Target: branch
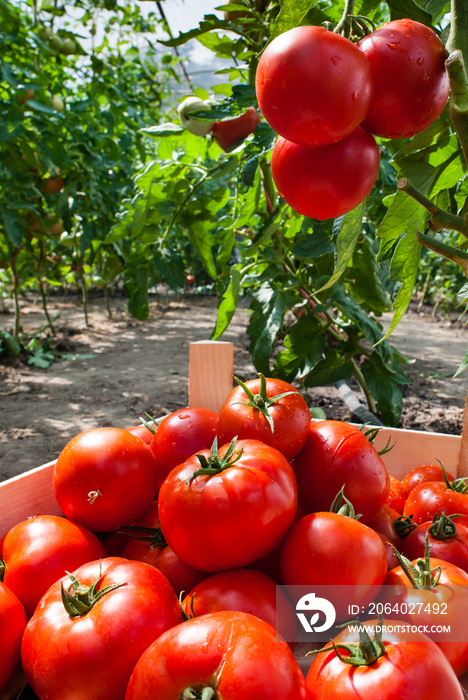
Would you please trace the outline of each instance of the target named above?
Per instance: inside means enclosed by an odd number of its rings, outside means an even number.
[[[451,260],[459,265],[462,269],[466,277],[468,277],[468,254],[452,247],[425,234],[416,231],[416,236],[419,243],[426,248],[430,249],[446,258]]]
[[[424,195],[411,185],[405,177],[397,182],[397,189],[403,191],[414,199],[429,211],[431,215],[431,228],[435,231],[439,231],[442,229],[454,230],[459,232],[468,238],[468,223],[465,217],[454,215],[441,209]]]

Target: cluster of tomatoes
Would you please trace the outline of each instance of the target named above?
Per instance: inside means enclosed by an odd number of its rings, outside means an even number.
[[[14,526],[2,538],[3,581],[0,585],[1,646],[0,689],[5,687],[17,667],[39,700],[120,700],[240,698],[282,700],[310,700],[333,697],[348,698],[375,698],[384,685],[387,698],[463,698],[458,677],[468,670],[468,641],[462,629],[468,610],[468,498],[466,486],[438,466],[416,468],[401,482],[389,476],[381,457],[364,431],[344,421],[312,421],[305,398],[290,383],[260,376],[235,387],[218,413],[195,406],[175,411],[158,423],[128,428],[97,428],[78,434],[63,449],[54,468],[53,491],[64,516],[38,515]],[[296,649],[298,621],[294,604],[283,586],[329,586],[338,621],[349,620],[349,603],[364,608],[376,600],[391,613],[405,605],[407,623],[422,625],[442,621],[433,611],[447,607],[444,624],[451,624],[455,642],[433,640],[421,632],[410,637],[379,631],[374,620],[367,621],[367,637],[345,630],[305,668]],[[333,592],[343,583],[355,591],[345,605]]]
[[[274,146],[271,165],[273,178],[280,193],[288,204],[300,214],[321,220],[337,217],[351,210],[367,197],[377,179],[379,168],[379,150],[373,135],[391,139],[409,137],[425,129],[441,114],[449,96],[449,82],[445,68],[446,50],[437,35],[431,28],[409,19],[402,19],[389,22],[363,38],[356,44],[337,33],[318,26],[302,26],[294,28],[274,38],[267,46],[260,59],[256,75],[256,90],[259,106],[265,119],[279,136]]]

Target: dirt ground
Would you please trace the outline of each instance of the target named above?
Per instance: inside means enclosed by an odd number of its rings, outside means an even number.
[[[86,328],[79,298],[55,298],[50,303],[50,316],[60,315],[56,323],[58,348],[67,356],[42,370],[11,359],[0,365],[0,481],[55,459],[70,438],[87,428],[110,425],[127,427],[139,422],[139,417],[146,413],[158,417],[187,405],[189,348],[192,341],[208,339],[216,318],[216,300],[212,297],[191,295],[180,298],[160,296],[151,302],[149,321],[139,323],[127,313],[125,298],[113,298],[111,320],[101,297],[90,301],[89,324]],[[461,433],[465,400],[468,387],[468,371],[456,379],[452,378],[466,351],[468,344],[467,324],[413,312],[407,314],[392,337],[392,343],[406,356],[415,362],[406,368],[412,383],[404,388],[404,409],[399,427],[455,434]],[[222,340],[234,342],[234,373],[244,380],[257,375],[250,360],[246,331],[249,315],[248,309],[240,308]],[[307,395],[311,405],[321,406],[329,418],[351,420],[351,414],[335,386],[312,390]],[[38,302],[23,301],[21,313],[23,331],[38,329],[44,325],[44,317]],[[11,329],[13,320],[12,309],[8,306],[0,317],[0,328]],[[364,402],[356,386],[351,385],[359,399]],[[384,319],[384,325],[390,324],[390,315]]]

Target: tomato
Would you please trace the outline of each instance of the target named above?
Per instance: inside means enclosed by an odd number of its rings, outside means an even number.
[[[54,176],[56,177],[51,177],[44,179],[42,188],[42,192],[46,194],[58,194],[63,189],[64,185],[64,180],[62,176]]]
[[[400,619],[417,626],[426,626],[428,636],[433,639],[446,656],[457,676],[461,676],[468,671],[468,639],[466,633],[466,620],[468,616],[468,573],[456,566],[437,558],[430,558],[427,552],[425,559],[419,558],[409,563],[415,568],[408,573],[407,562],[404,571],[402,564],[388,572],[382,591],[382,604],[388,603],[398,609]],[[438,626],[448,626],[450,630],[450,642],[443,637]]]
[[[190,590],[198,583],[205,578],[207,574],[186,564],[167,545],[160,526],[158,503],[155,501],[146,512],[135,524],[131,529],[124,529],[120,531],[123,535],[125,541],[120,553],[125,558],[142,561],[153,566],[163,573],[169,581],[177,594]]]
[[[157,430],[150,444],[157,466],[157,484],[158,490],[164,479],[172,469],[180,464],[200,450],[210,448],[216,435],[218,417],[217,413],[208,409],[197,407],[188,407],[174,411],[160,422]]]
[[[407,492],[402,483],[402,482],[392,475],[390,473],[389,477],[390,487],[385,503],[400,514],[402,514],[407,496]]]
[[[129,682],[125,700],[176,700],[186,697],[256,700],[263,698],[270,700],[309,700],[304,676],[288,645],[279,637],[272,626],[252,615],[240,612],[224,611],[191,619],[165,633],[144,652],[136,665]],[[203,690],[207,687],[212,688],[212,694]]]
[[[271,163],[272,176],[279,193],[291,208],[301,215],[320,220],[335,218],[349,212],[365,199],[370,192],[378,176],[380,160],[378,147],[372,135],[358,128],[336,143],[314,148],[287,140],[280,136],[273,147]]]
[[[439,512],[443,512],[447,515],[461,514],[465,517],[458,518],[456,522],[468,526],[468,492],[465,491],[466,487],[465,480],[461,479],[450,482],[451,486],[442,481],[432,482],[424,482],[415,487],[408,496],[404,509],[404,515],[411,515],[415,522],[419,524],[430,520]],[[459,488],[463,489],[461,491],[455,490]]]
[[[20,661],[20,652],[22,636],[27,622],[26,614],[23,606],[17,597],[4,583],[0,583],[0,617],[1,621],[0,630],[0,692],[11,678],[19,665]]]
[[[42,598],[26,627],[21,650],[23,668],[28,682],[39,697],[54,700],[69,698],[76,700],[123,700],[129,677],[139,657],[148,646],[164,632],[182,621],[177,598],[167,579],[156,569],[144,563],[112,557],[86,564],[54,584]],[[69,612],[62,601],[61,587],[76,594],[82,602],[77,611],[78,603],[72,600]]]
[[[3,541],[4,582],[22,602],[28,617],[32,615],[39,600],[49,587],[67,571],[72,570],[89,561],[102,557],[104,553],[103,545],[95,535],[84,527],[65,518],[51,515],[43,515],[29,518],[12,527],[7,533]]]
[[[267,622],[275,628],[287,642],[295,642],[297,638],[297,619],[295,611],[290,599],[281,587],[277,587],[275,582],[265,574],[252,569],[237,569],[220,572],[207,577],[193,588],[185,597],[182,602],[183,609],[189,617],[194,615],[198,617],[205,614],[227,610],[249,613]]]
[[[217,122],[214,123],[211,130],[211,134],[216,142],[224,151],[229,152],[233,150],[248,136],[254,131],[257,125],[261,122],[261,118],[253,106],[251,107],[238,117]]]
[[[427,536],[429,551],[431,556],[451,563],[468,572],[468,527],[457,523],[444,513],[435,515],[433,520],[419,525],[406,537],[402,540],[399,550],[404,556],[411,560],[424,556]]]
[[[194,284],[195,280],[195,276],[192,274],[187,274],[185,278],[186,284],[190,286],[191,286]]]
[[[387,557],[385,547],[379,535],[373,530],[355,518],[334,512],[316,512],[303,517],[292,526],[283,541],[280,553],[280,567],[282,584],[289,586],[330,586],[329,598],[335,607],[337,620],[347,619],[348,604],[365,606],[374,599],[385,578],[387,571]],[[334,588],[342,585],[349,587],[344,594]]]
[[[157,426],[151,426],[152,430],[143,424],[137,424],[139,425],[132,426],[126,429],[129,432],[137,436],[141,439],[147,444],[149,445],[155,433]]]
[[[300,504],[304,509],[304,513],[329,510],[334,499],[344,484],[344,494],[351,502],[363,522],[368,522],[375,517],[385,501],[389,490],[389,477],[385,466],[377,451],[362,432],[357,428],[346,422],[330,420],[311,422],[306,443],[293,462],[293,466],[297,481]]]
[[[271,378],[266,378],[260,374],[258,379],[253,379],[244,383],[237,380],[239,385],[230,392],[219,411],[217,433],[220,444],[228,443],[236,436],[240,439],[257,439],[276,448],[290,461],[303,446],[308,436],[311,417],[305,398],[287,381]]]
[[[156,492],[156,465],[151,449],[138,437],[123,429],[111,427],[104,427],[84,431],[70,440],[59,455],[54,471],[53,486],[55,497],[63,513],[69,518],[96,532],[108,532],[132,523],[147,509],[153,500]]]
[[[435,32],[429,27],[409,19],[400,19],[389,22],[362,39],[358,45],[369,62],[374,82],[374,93],[364,123],[365,128],[379,136],[389,138],[399,138],[410,137],[428,127],[441,113],[447,101],[450,88],[445,66],[446,50]]]
[[[371,101],[373,89],[370,67],[363,53],[349,40],[338,34],[318,26],[301,26],[289,30],[274,38],[263,51],[258,64],[255,83],[258,102],[264,118],[279,135],[290,141],[314,147],[333,143],[348,135],[358,127],[365,117]]]
[[[273,549],[286,533],[295,518],[297,499],[296,481],[290,464],[279,451],[257,440],[241,440],[223,446],[218,450],[203,450],[172,471],[162,484],[159,495],[159,510],[162,530],[167,543],[182,560],[195,568],[212,572],[247,566]]]
[[[380,697],[389,700],[440,700],[446,698],[452,700],[463,700],[463,694],[457,678],[440,649],[423,632],[405,632],[400,630],[401,624],[398,620],[387,619],[383,620],[370,620],[363,623],[370,638],[375,633],[370,644],[363,640],[359,644],[359,632],[350,626],[337,635],[333,641],[336,646],[329,646],[315,657],[307,675],[307,683],[311,700],[375,700]],[[351,655],[361,665],[352,665],[339,659],[338,652],[347,660]]]
[[[439,464],[437,465],[432,464],[428,465],[422,465],[414,468],[407,473],[403,478],[401,482],[403,487],[408,495],[413,489],[421,483],[431,481],[444,481],[444,475],[442,466]],[[453,481],[454,479],[450,472],[446,472],[447,478],[449,481]]]

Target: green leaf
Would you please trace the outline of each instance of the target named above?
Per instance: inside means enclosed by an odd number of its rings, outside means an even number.
[[[254,298],[251,304],[252,313],[247,331],[251,338],[250,349],[253,363],[258,372],[262,372],[267,377],[269,373],[270,356],[285,313],[296,298],[295,293],[274,289],[268,281],[252,291]]]
[[[316,291],[318,293],[332,286],[344,273],[353,255],[356,244],[361,232],[362,219],[364,214],[365,202],[363,202],[354,209],[346,214],[341,218],[334,221],[338,228],[338,233],[336,241],[336,259],[335,268],[332,275],[326,284]]]
[[[13,246],[18,247],[22,244],[23,238],[20,221],[16,214],[12,213],[7,210],[3,210],[1,213],[1,218],[2,218],[5,231],[9,240]]]
[[[169,47],[177,47],[186,43],[192,39],[197,38],[208,32],[218,29],[226,29],[226,21],[216,16],[216,15],[209,14],[204,16],[204,19],[200,22],[198,27],[187,32],[181,33],[176,37],[166,40],[159,39],[157,42]]]
[[[372,353],[362,365],[361,370],[364,376],[367,386],[376,400],[377,407],[386,425],[396,426],[400,420],[403,403],[400,385],[402,378],[400,373],[396,372],[394,367],[389,368],[384,363],[378,353]]]
[[[4,347],[9,355],[14,357],[18,356],[21,351],[21,345],[18,339],[5,330],[0,329],[0,347]]]
[[[424,230],[426,220],[429,215],[426,209],[411,197],[402,191],[398,191],[377,230],[376,235],[382,239],[378,260],[383,258],[394,245],[398,238],[408,232],[413,233],[418,230]]]
[[[157,137],[161,137],[172,136],[183,133],[184,129],[181,124],[177,124],[169,122],[158,125],[155,125],[150,127],[146,127],[139,129],[139,133],[143,133],[152,136]]]
[[[232,267],[230,271],[230,281],[226,290],[222,296],[222,300],[218,307],[216,325],[211,335],[211,340],[216,340],[220,338],[229,325],[234,315],[237,305],[238,298],[241,285],[241,273],[236,267]]]
[[[306,313],[291,327],[284,340],[284,349],[276,357],[274,366],[276,374],[287,381],[291,381],[299,374],[308,373],[321,359],[326,347],[326,341],[322,334],[323,328],[316,317]]]
[[[428,26],[431,26],[432,22],[432,18],[431,14],[423,9],[413,0],[387,0],[387,3],[390,9],[392,20],[397,19],[402,19],[407,18],[412,19]]]
[[[395,329],[406,311],[411,300],[418,273],[421,247],[418,242],[415,233],[407,233],[399,242],[392,259],[390,273],[391,279],[400,283],[399,289],[396,297],[393,303],[394,315],[389,328],[382,340],[388,338]]]
[[[327,386],[335,384],[337,381],[346,379],[353,374],[353,366],[352,362],[343,358],[337,349],[329,347],[325,350],[324,359],[317,363],[313,369],[307,374],[303,381],[304,387],[309,388],[321,386]]]
[[[468,367],[468,351],[466,351],[466,352],[462,361],[462,362],[457,370],[453,376],[454,378],[458,376],[464,372]]]
[[[211,221],[203,220],[197,220],[191,226],[189,232],[190,239],[202,261],[204,267],[212,279],[216,280],[218,276],[218,272],[214,260],[213,253],[214,239],[212,231],[212,225]]]

